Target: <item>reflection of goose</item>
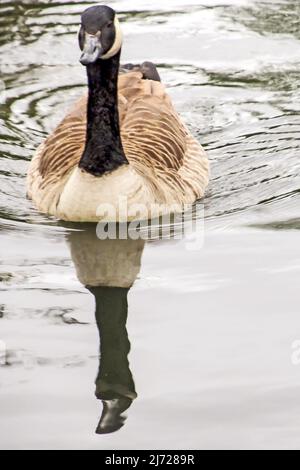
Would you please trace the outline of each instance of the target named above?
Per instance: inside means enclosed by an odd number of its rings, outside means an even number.
[[[142,256],[144,244],[142,240],[135,241],[131,240],[98,240],[96,233],[96,229],[94,225],[84,227],[83,231],[74,231],[67,236],[79,281],[88,288],[95,298],[96,304],[96,319],[100,337],[100,363],[98,375],[96,381],[96,397],[102,400],[103,406],[103,411],[96,433],[103,434],[116,431],[124,425],[123,413],[129,408],[136,397],[135,386],[129,366],[128,357],[130,346],[126,326],[128,311],[128,305],[127,298],[129,290],[135,281],[140,270]]]
[[[161,82],[155,64],[145,63],[140,66],[127,65],[119,76],[119,67],[122,42],[122,33],[116,13],[110,8],[102,5],[92,7],[83,13],[79,38],[82,53],[81,62],[87,68],[89,96],[80,100],[53,133],[39,148],[30,166],[28,177],[28,194],[41,212],[53,215],[62,220],[80,222],[98,222],[97,212],[100,205],[109,204],[117,210],[107,220],[132,220],[136,215],[136,211],[120,215],[118,203],[119,197],[126,198],[129,210],[138,204],[144,206],[139,211],[140,219],[149,219],[155,205],[157,214],[172,212],[175,205],[191,204],[204,195],[208,180],[208,161],[204,150],[187,129],[174,108]]]

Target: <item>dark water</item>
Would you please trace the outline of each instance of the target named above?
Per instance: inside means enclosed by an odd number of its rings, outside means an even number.
[[[80,11],[93,2],[75,1],[0,1],[0,245],[0,340],[6,344],[5,366],[0,367],[1,448],[299,448],[300,367],[292,364],[293,343],[300,338],[299,300],[300,154],[299,82],[300,74],[299,1],[190,0],[110,2],[119,12],[125,36],[122,60],[134,62],[149,60],[156,62],[176,105],[209,154],[213,175],[205,202],[205,243],[201,250],[193,250],[185,240],[150,243],[99,243],[92,228],[79,233],[37,213],[25,196],[25,172],[36,147],[62,117],[69,106],[85,89],[85,74],[78,61],[77,34]],[[103,406],[93,395],[93,382],[97,372],[99,339],[94,317],[95,299],[102,358],[97,379],[97,396],[104,401],[104,415],[95,434]],[[85,284],[107,285],[86,291]],[[124,425],[123,412],[129,417]]]

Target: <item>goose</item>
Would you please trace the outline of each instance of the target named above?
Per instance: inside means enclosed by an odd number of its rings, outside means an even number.
[[[38,148],[29,166],[27,181],[27,194],[39,212],[70,222],[90,222],[109,221],[126,222],[137,219],[146,219],[177,211],[186,204],[192,204],[203,197],[209,180],[209,165],[207,156],[202,147],[189,131],[172,104],[155,65],[149,62],[136,66],[129,64],[121,68],[120,59],[123,40],[121,27],[116,12],[108,6],[98,5],[89,8],[82,13],[79,35],[79,45],[82,52],[80,62],[86,68],[88,81],[88,94],[81,97],[54,131]]]

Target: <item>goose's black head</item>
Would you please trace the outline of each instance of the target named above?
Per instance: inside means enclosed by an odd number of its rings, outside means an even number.
[[[89,8],[82,14],[81,21],[81,26],[79,34],[79,42],[80,48],[83,52],[80,61],[84,65],[86,66],[95,62],[100,59],[104,60],[112,57],[118,53],[122,46],[122,34],[117,16],[114,10],[107,6],[100,5]]]

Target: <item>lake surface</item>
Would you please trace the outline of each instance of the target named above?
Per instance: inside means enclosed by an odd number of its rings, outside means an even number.
[[[211,162],[212,178],[204,204],[205,218],[204,245],[195,246],[196,232],[189,234],[187,239],[144,242],[99,242],[92,227],[68,226],[39,214],[25,197],[25,172],[36,147],[63,117],[70,104],[85,91],[85,72],[78,61],[77,33],[80,13],[93,2],[77,1],[0,1],[0,312],[0,448],[9,449],[300,449],[300,345],[299,285],[300,263],[299,229],[300,225],[300,54],[299,1],[212,0],[124,1],[109,2],[119,12],[125,35],[123,62],[155,61],[178,110],[207,151]],[[101,346],[101,359],[99,368],[99,333]],[[103,287],[84,288],[91,284]]]

